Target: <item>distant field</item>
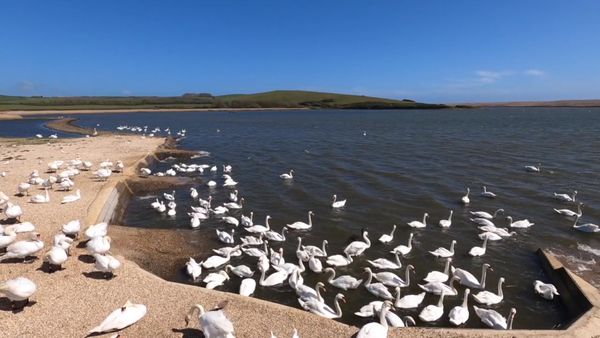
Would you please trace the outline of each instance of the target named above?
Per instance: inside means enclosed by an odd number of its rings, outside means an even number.
[[[222,108],[316,108],[367,109],[403,109],[426,108],[447,108],[443,105],[421,103],[408,100],[399,100],[353,95],[304,91],[272,91],[263,93],[214,96],[206,93],[194,94],[186,94],[175,97],[140,97],[136,96],[128,97],[46,97],[0,96],[0,111],[21,110],[91,110],[114,109],[199,109]]]

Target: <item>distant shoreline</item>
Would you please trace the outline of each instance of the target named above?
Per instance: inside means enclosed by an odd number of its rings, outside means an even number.
[[[499,102],[490,102],[468,103],[463,103],[453,104],[456,106],[467,106],[471,108],[505,107],[519,107],[542,108],[595,108],[600,107],[600,99],[589,99],[585,100],[564,100],[542,101],[521,101]]]

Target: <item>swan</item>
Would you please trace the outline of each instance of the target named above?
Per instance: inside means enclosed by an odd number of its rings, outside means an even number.
[[[30,222],[24,222],[20,223],[16,223],[9,226],[10,227],[18,234],[18,233],[22,233],[35,231],[35,225]]]
[[[250,227],[245,227],[244,229],[249,232],[252,233],[264,233],[270,230],[269,221],[269,219],[272,217],[268,215],[267,215],[265,219],[265,225],[254,225]]]
[[[270,256],[270,261],[274,266],[278,266],[284,264],[285,264],[285,259],[283,255],[283,247],[280,247],[278,251],[276,251],[271,248],[269,248]]]
[[[483,309],[473,305],[475,312],[482,322],[488,326],[494,329],[500,329],[507,330],[505,329],[511,330],[514,317],[516,313],[516,308],[511,308],[508,318],[508,322],[504,317],[494,310],[488,309]]]
[[[237,202],[238,200],[238,190],[234,190],[234,191],[229,193],[229,200],[232,202]]]
[[[447,258],[446,260],[445,267],[443,272],[437,271],[435,270],[428,273],[424,280],[428,282],[437,282],[444,283],[448,280],[449,276],[449,270],[451,261],[452,263],[452,258]]]
[[[33,203],[40,204],[42,203],[46,203],[50,202],[50,198],[49,196],[48,189],[45,189],[45,195],[38,194],[31,197],[30,202]]]
[[[206,285],[205,286],[206,289],[213,289],[219,286],[223,285],[225,280],[229,280],[230,278],[226,272],[222,270],[219,271],[214,273],[212,273],[208,274],[204,279],[203,281]]]
[[[302,249],[308,253],[310,256],[311,254],[317,257],[327,257],[326,246],[328,245],[328,241],[327,240],[323,240],[322,244],[322,248],[317,247],[312,245],[306,246],[302,246]]]
[[[495,193],[488,191],[486,186],[483,186],[483,190],[480,194],[480,196],[490,198],[495,198],[497,195]]]
[[[308,224],[301,221],[298,221],[287,225],[288,228],[299,230],[307,230],[312,228],[312,221],[311,216],[314,216],[314,212],[310,211],[308,213]]]
[[[81,225],[79,220],[75,220],[71,221],[66,224],[62,225],[62,229],[61,227],[62,232],[66,235],[75,236],[73,237],[77,238],[81,228]]]
[[[224,206],[229,209],[235,209],[233,210],[242,209],[243,207],[244,197],[240,198],[239,203],[233,202],[224,203]]]
[[[237,276],[241,278],[245,278],[252,277],[254,273],[248,266],[244,265],[233,266],[228,264],[225,268],[226,273],[227,272],[231,272]]]
[[[488,219],[484,218],[469,218],[470,221],[482,226],[486,226],[495,227],[495,224]]]
[[[290,276],[294,271],[298,270],[299,272],[303,272],[305,271],[305,267],[302,260],[298,258],[298,265],[291,263],[285,263],[277,265],[273,265],[273,268],[278,271],[281,270],[285,270]]]
[[[334,299],[334,303],[335,311],[333,309],[322,302],[313,298],[305,302],[299,299],[299,301],[303,309],[318,315],[325,318],[332,319],[341,318],[342,312],[339,301],[345,302],[344,294],[338,293]]]
[[[502,276],[498,281],[498,288],[497,295],[489,291],[481,291],[473,295],[473,297],[478,303],[483,304],[490,306],[500,303],[503,299],[503,294],[502,285],[505,280]]]
[[[482,240],[497,241],[502,240],[503,237],[493,232],[487,231],[486,232],[479,234],[478,237]],[[477,247],[474,247],[470,250],[472,250]],[[514,232],[513,232],[513,233],[517,234]]]
[[[146,177],[150,176],[152,172],[151,171],[150,169],[146,168],[141,168],[140,171],[140,176],[145,177]]]
[[[514,231],[509,232],[507,228],[487,227],[477,227],[481,230],[487,231],[497,235],[501,237],[509,237],[518,234]]]
[[[23,212],[22,208],[18,205],[10,203],[12,202],[7,202],[7,206],[5,210],[4,209],[5,216],[9,219],[15,219],[19,220],[23,213]]]
[[[112,171],[110,169],[102,168],[98,170],[97,170],[95,174],[99,181],[105,181],[112,175]]]
[[[239,225],[239,221],[234,217],[230,216],[226,216],[222,218],[222,219],[225,223],[230,224],[236,227]]]
[[[420,319],[425,322],[432,322],[437,320],[442,317],[444,311],[444,307],[443,302],[445,296],[445,292],[442,292],[438,301],[437,305],[430,304],[423,308],[419,315]]]
[[[0,262],[7,259],[18,258],[25,258],[34,254],[41,250],[44,246],[44,242],[40,238],[40,234],[36,232],[32,232],[30,235],[30,239],[26,240],[17,241],[12,243],[6,247],[6,253],[0,257]]]
[[[89,331],[89,333],[100,333],[120,330],[134,324],[144,317],[147,311],[146,305],[140,304],[132,304],[129,300],[122,306],[114,311],[98,326]]]
[[[283,284],[283,282],[287,279],[288,275],[286,271],[278,271],[270,275],[265,279],[265,271],[261,269],[261,277],[258,283],[262,286],[273,286]]]
[[[309,262],[308,260],[310,270],[316,273],[321,273],[323,270],[322,262],[317,258],[316,259],[314,255],[310,255]]]
[[[487,242],[488,240],[488,236],[485,236],[482,247],[476,246],[472,247],[469,252],[469,256],[470,255],[474,257],[479,257],[484,255],[486,251]]]
[[[285,180],[289,180],[293,179],[293,174],[294,170],[290,170],[290,172],[288,173],[284,173],[279,176],[280,178]]]
[[[509,222],[509,226],[512,228],[528,228],[535,224],[536,223],[531,223],[530,221],[526,219],[513,222],[513,220],[511,216],[507,216],[506,218]]]
[[[556,288],[553,284],[548,283],[544,283],[539,280],[536,280],[533,285],[534,285],[534,290],[536,294],[538,294],[545,299],[549,300],[553,300],[555,295],[559,295],[559,294]]]
[[[74,202],[80,199],[81,199],[81,191],[78,189],[74,195],[70,195],[64,196],[61,202],[61,204],[64,204]]]
[[[216,165],[215,165],[210,168],[210,172],[217,172],[218,169]]]
[[[439,226],[443,228],[448,228],[451,226],[452,222],[453,210],[450,210],[450,213],[448,219],[443,219],[439,221]]]
[[[402,280],[399,276],[391,272],[382,272],[374,273],[373,275],[376,279],[384,284],[384,285],[394,287],[408,287],[410,284],[410,277],[409,272],[415,268],[411,265],[408,265],[405,270],[405,277],[406,281]],[[368,269],[370,268],[365,268]]]
[[[454,249],[456,242],[456,240],[452,240],[451,245],[449,250],[445,248],[441,247],[433,251],[429,251],[431,254],[437,257],[446,258],[454,256]]]
[[[110,236],[104,236],[100,237],[95,237],[90,240],[86,243],[86,248],[89,253],[93,255],[94,254],[103,254],[107,253],[110,249],[111,245],[111,240]]]
[[[493,270],[489,263],[483,263],[481,271],[481,282],[472,274],[466,270],[458,268],[459,269],[453,269],[452,274],[459,278],[460,284],[473,289],[485,289],[486,275],[487,269]]]
[[[461,203],[464,205],[468,205],[470,202],[469,196],[470,192],[470,188],[467,187],[467,194],[462,197],[461,198]]]
[[[330,273],[327,282],[331,285],[335,287],[339,288],[343,290],[354,289],[358,288],[361,283],[362,283],[362,279],[359,280],[349,275],[342,275],[335,279],[336,274],[333,268],[328,267],[323,271],[326,273]]]
[[[367,280],[364,283],[365,288],[372,294],[378,297],[388,300],[392,300],[394,299],[392,295],[384,284],[380,283],[371,283],[373,275],[372,270],[368,267],[363,270],[368,274]]]
[[[210,188],[217,186],[217,183],[215,181],[211,180],[209,181],[208,181],[206,185]]]
[[[12,308],[15,309],[16,305],[16,302],[20,302],[24,301],[23,307],[29,303],[29,298],[37,291],[37,287],[35,283],[29,279],[25,277],[19,277],[12,279],[8,280],[0,284],[0,294],[2,294],[10,300]]]
[[[287,231],[287,227],[283,227],[280,234],[271,230],[264,233],[265,237],[269,240],[271,241],[284,242],[286,239],[285,234]]]
[[[230,233],[216,229],[216,233],[218,237],[219,241],[225,244],[233,244],[234,242],[234,233],[235,229],[232,229]]]
[[[241,224],[245,227],[249,227],[253,225],[253,212],[250,212],[250,217],[243,215],[241,217]]]
[[[332,202],[331,207],[334,208],[341,208],[345,206],[347,201],[346,199],[338,201],[337,200],[337,196],[335,193],[332,197]]]
[[[239,294],[243,296],[251,296],[254,292],[256,288],[256,282],[254,279],[250,278],[246,278],[241,281],[241,283],[239,289]]]
[[[18,194],[22,196],[28,196],[29,194],[28,192],[32,185],[26,182],[22,182],[24,183],[20,183],[17,188]]]
[[[353,262],[353,261],[352,257],[348,254],[342,255],[337,254],[339,255],[333,255],[328,257],[326,261],[326,264],[333,266],[339,267],[340,266],[346,266]]]
[[[579,203],[578,206],[578,210],[579,211],[575,212],[569,209],[553,209],[555,212],[561,215],[568,217],[581,217],[582,215],[582,211],[583,203]]]
[[[202,306],[203,305],[195,304],[189,311],[185,319],[186,327],[187,327],[195,311],[198,310],[199,313],[198,318],[203,333],[206,338],[235,338],[233,325],[230,320],[226,317],[222,309],[218,309],[206,312]]]
[[[231,253],[229,251],[225,257],[219,255],[215,255],[208,258],[201,263],[202,267],[206,269],[210,269],[215,268],[222,266],[226,264],[230,261]]]
[[[429,215],[427,214],[429,213],[424,213],[423,220],[422,222],[418,221],[412,221],[408,223],[407,223],[410,227],[417,228],[425,228],[426,226],[426,220]]]
[[[53,246],[46,254],[44,257],[44,261],[51,265],[51,266],[56,267],[60,270],[63,264],[67,261],[68,257],[67,252],[63,247],[59,246]]]
[[[457,276],[452,276],[448,282],[448,285],[440,282],[430,282],[424,285],[418,284],[421,289],[427,292],[432,294],[439,295],[443,293],[450,296],[456,296],[458,293],[457,289],[454,286],[454,281],[460,281],[460,278]]]
[[[539,162],[537,167],[532,165],[525,166],[525,170],[528,172],[541,172],[541,162],[540,164]]]
[[[95,269],[105,274],[109,277],[115,276],[114,275],[115,270],[119,269],[122,263],[112,256],[108,254],[100,255],[102,254],[94,254],[95,262]]]
[[[251,236],[246,236],[241,238],[242,243],[244,246],[248,246],[261,245],[264,243],[263,236],[264,238],[264,233],[260,233],[259,237]]]
[[[576,200],[576,196],[578,192],[575,190],[572,195],[573,196],[570,196],[567,194],[562,193],[564,194],[553,193],[555,199],[565,202],[575,202]]]
[[[411,252],[412,248],[412,242],[414,235],[413,233],[410,233],[408,243],[405,247],[405,245],[400,245],[395,248],[390,252],[393,253],[398,252],[400,253],[404,256]]]
[[[212,251],[217,254],[225,257],[225,256],[229,255],[231,257],[238,257],[242,255],[241,247],[238,245],[239,246],[229,247],[224,247],[217,249],[213,249]]]
[[[156,210],[160,213],[164,213],[166,211],[166,207],[164,203],[164,202],[161,201],[159,206]]]
[[[349,244],[343,251],[344,253],[349,255],[350,256],[356,256],[360,255],[367,249],[371,246],[371,243],[368,237],[368,232],[364,230],[363,231],[363,237],[364,241],[354,241]]]
[[[13,227],[9,226],[4,229],[4,233],[0,233],[0,249],[7,247],[9,245],[15,241],[16,241],[17,237],[17,233],[15,232]]]
[[[452,308],[448,315],[450,323],[456,326],[462,325],[462,324],[466,323],[469,318],[468,301],[468,297],[471,290],[467,288],[464,292],[463,302],[460,306],[456,306]]]
[[[92,239],[92,238],[105,236],[107,233],[108,224],[104,222],[102,222],[97,224],[89,226],[84,233],[87,239]]]
[[[383,303],[382,308],[380,312],[380,323],[372,322],[365,325],[360,329],[355,338],[382,338],[387,337],[388,331],[388,324],[386,318],[386,316],[392,306],[392,302],[387,301]]]
[[[325,285],[321,282],[317,282],[314,289],[303,284],[296,283],[295,288],[294,286],[295,291],[299,298],[298,299],[300,305],[312,299],[313,299],[321,303],[325,302],[320,293],[320,290],[323,289]],[[299,271],[294,271],[294,274],[299,274]]]
[[[170,201],[175,201],[175,195],[176,193],[174,189],[171,194],[165,193],[163,193],[163,198],[164,196],[165,200]]]
[[[596,233],[600,232],[600,226],[596,225],[597,224],[588,223],[580,225],[576,225],[579,219],[579,217],[577,217],[573,226],[574,229],[584,232],[591,233]]]
[[[191,187],[190,190],[190,195],[192,199],[197,199],[199,196],[199,194],[197,190],[193,187]]]
[[[192,214],[192,216],[190,220],[190,224],[191,228],[197,228],[201,225],[200,218],[197,214]]]
[[[194,258],[190,257],[188,261],[187,263],[186,261],[186,271],[189,276],[195,281],[199,278],[202,272],[202,268],[200,264],[196,262]]]
[[[387,234],[383,234],[379,239],[380,242],[385,244],[390,242],[393,240],[394,234],[395,231],[397,226],[395,225],[394,224],[392,230],[389,235]]]
[[[399,254],[398,252],[394,252],[395,259],[395,263],[389,260],[384,258],[380,258],[373,260],[367,260],[368,263],[372,266],[379,269],[399,269],[403,266],[402,265],[400,261]]]
[[[223,215],[228,212],[229,212],[229,209],[223,206],[218,206],[211,210],[213,214],[218,215]]]
[[[422,292],[418,294],[406,295],[400,299],[401,293],[401,288],[397,286],[395,290],[396,292],[396,299],[394,305],[396,308],[407,309],[413,309],[418,308],[424,299],[426,293]]]
[[[493,214],[493,215],[487,212],[483,211],[476,211],[474,212],[470,211],[470,214],[477,218],[482,218],[490,220],[494,219],[497,215],[498,213],[503,212],[504,212],[504,209],[497,209]]]

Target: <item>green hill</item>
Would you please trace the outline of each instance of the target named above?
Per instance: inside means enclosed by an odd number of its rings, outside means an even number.
[[[10,96],[0,96],[0,110],[76,110],[89,109],[93,110],[112,109],[197,109],[220,108],[310,108],[314,109],[325,108],[348,109],[405,109],[428,108],[447,108],[443,105],[421,103],[410,100],[397,100],[364,96],[305,91],[280,90],[253,94],[239,94],[216,96],[206,93],[188,93],[181,96],[173,97],[141,96],[118,97],[98,96],[66,97],[52,97],[34,96],[30,97]]]

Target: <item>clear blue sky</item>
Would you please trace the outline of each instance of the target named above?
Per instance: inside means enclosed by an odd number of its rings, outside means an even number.
[[[257,1],[242,0],[186,1],[50,1],[4,0],[0,6],[0,94],[39,95],[179,95],[185,92],[244,93],[281,89],[298,89],[353,93],[436,102],[450,102],[577,98],[600,98],[600,1],[484,1],[424,1],[285,0]]]

